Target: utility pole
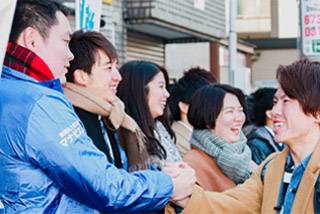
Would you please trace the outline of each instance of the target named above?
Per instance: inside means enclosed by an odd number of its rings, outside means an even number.
[[[229,59],[228,57],[229,67],[228,78],[230,86],[231,85],[235,85],[235,77],[237,58],[237,37],[235,23],[236,25],[237,9],[237,0],[230,0],[229,3],[229,9],[230,7],[229,14]]]

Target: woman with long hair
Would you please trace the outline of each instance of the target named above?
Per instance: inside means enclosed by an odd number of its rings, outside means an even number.
[[[167,100],[169,96],[168,89],[169,78],[166,70],[154,63],[143,61],[130,61],[122,66],[119,71],[123,79],[118,88],[118,95],[125,105],[125,110],[138,124],[146,136],[146,146],[151,164],[158,168],[162,168],[165,162],[176,162],[182,160],[174,144],[175,138],[174,133],[170,127],[169,116],[169,110],[167,104]],[[130,145],[122,145],[126,148],[129,164],[134,162],[138,152],[130,150]],[[120,134],[120,140],[125,137],[125,131]]]

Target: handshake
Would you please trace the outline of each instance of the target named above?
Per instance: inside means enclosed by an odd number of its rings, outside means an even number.
[[[191,196],[193,187],[196,182],[196,179],[195,172],[189,165],[184,162],[168,163],[168,161],[164,167],[163,166],[162,172],[163,172],[168,175],[172,178],[173,186],[174,186],[173,193],[171,199],[172,202],[181,207],[185,207],[187,203],[190,196]]]

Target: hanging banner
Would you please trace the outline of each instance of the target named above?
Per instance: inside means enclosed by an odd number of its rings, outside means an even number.
[[[308,56],[320,56],[320,1],[318,0],[301,0],[301,16],[302,30],[301,28],[302,36],[302,49],[303,55]]]
[[[16,0],[1,0],[0,9],[1,18],[0,19],[0,66],[2,68],[2,65],[5,54],[9,36],[11,28],[14,12],[16,5]],[[1,73],[2,69],[1,68],[0,70],[0,76],[1,78]],[[1,200],[0,202],[0,210],[1,208]]]
[[[76,0],[76,28],[77,30],[81,29],[88,30],[92,30],[99,31],[100,26],[100,22],[102,5],[102,1],[100,0]]]

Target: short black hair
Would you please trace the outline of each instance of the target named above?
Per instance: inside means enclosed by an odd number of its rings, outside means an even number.
[[[274,88],[270,88],[264,87],[266,88],[261,88],[257,90],[252,94],[253,102],[253,109],[254,123],[258,126],[265,126],[266,124],[266,111],[272,109],[273,105],[274,93],[275,95],[276,89]]]
[[[118,60],[118,58],[115,47],[113,45],[102,33],[94,31],[89,31],[85,32],[81,30],[75,32],[71,35],[71,39],[69,45],[69,47],[74,56],[73,60],[70,63],[66,77],[67,81],[74,82],[74,77],[73,75],[75,70],[80,69],[84,71],[89,74],[91,74],[92,67],[96,62],[96,57],[99,50],[104,52],[109,58],[113,62]]]
[[[40,35],[44,38],[47,38],[49,32],[51,27],[57,24],[58,22],[56,14],[59,10],[61,12],[67,16],[70,11],[65,7],[59,3],[55,1],[49,0],[18,0],[16,5],[16,9],[14,15],[12,26],[9,38],[9,42],[16,42],[20,34],[28,27],[32,27],[39,31]]]
[[[213,84],[204,86],[195,92],[191,99],[189,108],[187,116],[190,124],[196,129],[214,129],[216,124],[216,120],[222,109],[225,96],[228,93],[235,95],[238,99],[240,103],[243,108],[244,113],[246,114],[247,109],[246,107],[245,96],[241,90],[232,86],[224,84],[219,84],[211,85]]]
[[[202,68],[198,67],[194,67],[184,72],[183,77],[182,77],[175,83],[174,83],[170,89],[169,105],[171,112],[173,120],[176,121],[180,120],[180,112],[179,105],[178,107],[179,102],[183,102],[187,104],[190,104],[190,100],[195,91],[203,86],[211,83],[215,83],[217,82],[214,76],[208,71]]]

